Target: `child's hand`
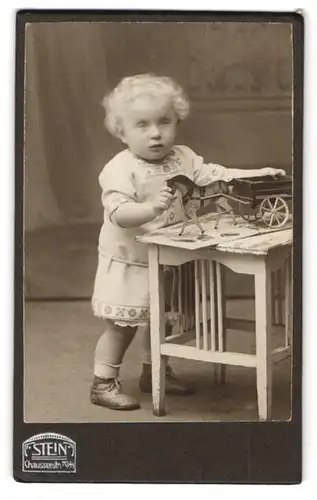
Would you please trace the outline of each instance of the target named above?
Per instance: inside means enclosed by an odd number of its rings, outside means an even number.
[[[155,197],[152,203],[155,213],[159,215],[169,208],[172,202],[175,198],[175,195],[172,194],[172,192],[171,188],[167,187],[163,187]]]
[[[285,176],[286,174],[286,172],[282,169],[275,169],[270,167],[266,167],[261,169],[260,170],[263,176],[272,176],[276,177],[281,176]]]

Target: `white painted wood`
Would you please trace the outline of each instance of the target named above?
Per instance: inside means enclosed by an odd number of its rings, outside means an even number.
[[[195,287],[194,263],[195,262],[190,262],[189,267],[190,265],[190,281],[189,285],[190,299],[190,327],[192,330],[195,326],[195,297],[194,293]]]
[[[283,288],[282,281],[282,272],[281,268],[276,271],[277,285],[277,301],[276,299],[277,305],[277,324],[279,325],[283,325],[283,302],[282,293],[283,295],[282,288]],[[286,260],[287,262],[287,257]],[[284,264],[285,266],[285,261]]]
[[[200,331],[200,295],[199,274],[199,269],[198,262],[196,259],[194,264],[195,276],[195,318],[196,340],[196,347],[197,349],[201,349],[201,345],[200,338],[201,338]]]
[[[163,271],[159,263],[159,247],[150,244],[149,249],[149,279],[150,289],[151,329],[151,347],[152,369],[152,388],[153,410],[155,415],[160,416],[165,414],[165,378],[166,364],[165,360],[161,354],[161,345],[164,341],[165,335],[165,311],[164,288],[164,282]]]
[[[206,271],[205,260],[201,260],[200,263],[201,272],[202,294],[202,309],[203,331],[203,348],[204,350],[208,350],[208,335],[207,314],[207,297],[206,276]]]
[[[165,338],[165,343],[184,344],[185,344],[194,339],[195,339],[196,331],[197,330],[193,329],[185,332],[171,335]]]
[[[185,331],[190,330],[190,296],[189,292],[190,268],[190,262],[184,265],[184,281],[183,288],[184,302],[184,306],[185,324],[186,326]]]
[[[186,320],[186,325],[185,330],[189,330],[190,328],[190,292],[189,288],[190,284],[190,263],[185,264],[185,281],[184,286],[185,304],[184,308]]]
[[[222,242],[229,241],[243,237],[260,234],[259,233],[258,229],[250,227],[247,223],[243,223],[233,231],[232,220],[222,220],[219,230],[215,229],[215,224],[214,220],[210,220],[205,225],[205,221],[203,224],[205,232],[205,237],[200,239],[201,232],[197,226],[192,224],[188,224],[184,233],[180,238],[179,233],[182,227],[182,226],[178,224],[172,225],[138,237],[137,240],[146,243],[153,243],[161,246],[165,245],[192,250],[209,247],[217,244],[221,241]]]
[[[222,352],[224,353],[201,350],[196,349],[196,347],[181,345],[170,344],[165,343],[161,347],[162,354],[179,358],[208,362],[221,364],[225,364],[237,366],[252,367],[256,367],[256,356],[251,354],[247,354],[228,352]]]
[[[182,292],[182,284],[183,286],[182,279],[182,268],[180,265],[178,268],[178,310],[181,315],[183,313],[183,309]]]
[[[176,293],[177,281],[177,272],[175,268],[173,267],[171,268],[172,272],[172,278],[171,297],[171,301],[170,308],[172,313],[175,313],[177,308],[177,297]],[[176,310],[175,308],[176,306]]]
[[[222,315],[223,337],[223,351],[227,351],[227,338],[226,317],[226,294],[225,279],[225,275],[223,271],[223,266],[220,266],[221,293],[222,297]],[[220,365],[220,371],[219,380],[220,384],[224,385],[226,382],[227,365]]]
[[[187,287],[187,264],[182,266],[182,285],[181,289],[182,301],[182,308],[184,327],[185,332],[188,328],[188,306]]]
[[[219,263],[216,263],[216,272],[217,280],[216,278],[217,288],[217,304],[218,312],[217,316],[218,320],[218,350],[222,353],[224,348],[223,337],[223,306],[222,285],[221,268]]]
[[[235,251],[239,250],[242,254],[246,251],[255,255],[267,255],[270,250],[276,247],[288,246],[292,244],[292,229],[281,230],[264,234],[251,235],[253,236],[233,240],[218,244],[217,250],[222,251],[226,250]]]
[[[209,253],[209,258],[221,264],[235,272],[241,274],[253,275],[256,271],[258,263],[261,260],[262,256],[256,256],[252,254],[244,254],[244,255],[227,252],[226,253],[210,250]]]
[[[233,228],[230,218],[221,222],[221,229],[215,231],[213,217],[209,220],[207,215],[207,219],[201,218],[205,230],[205,234],[211,238],[198,238],[200,232],[198,228],[194,226],[188,226],[182,239],[177,237],[180,227],[179,225],[170,226],[156,231],[152,233],[137,237],[138,241],[149,244],[153,243],[158,245],[188,250],[197,250],[205,248],[211,248],[217,246],[218,250],[223,251],[229,251],[233,253],[252,253],[255,255],[266,255],[269,250],[277,246],[288,245],[292,244],[292,233],[291,222],[286,228],[275,230],[271,228],[250,228],[246,221],[240,220],[237,226]]]
[[[208,262],[209,272],[209,294],[210,298],[209,302],[210,310],[210,337],[211,351],[215,352],[216,348],[216,321],[215,298],[215,277],[214,264],[213,260]]]
[[[272,316],[271,320],[272,322],[272,326],[276,324],[276,279],[276,275],[275,271],[272,271],[271,274],[271,291],[272,289],[271,296],[271,301],[272,305],[271,312]]]
[[[192,264],[190,261],[187,265],[186,263],[187,270],[186,291],[187,301],[187,305],[186,309],[187,313],[187,325],[188,323],[187,329],[190,329],[189,330],[193,328],[192,323],[193,312],[192,311],[192,305],[193,307],[192,300],[193,285],[192,280]]]
[[[216,261],[231,269],[232,271],[243,274],[254,274],[254,267],[261,258],[261,255],[255,255],[252,251],[246,252],[243,254],[236,253],[229,250],[225,252],[215,250],[211,248],[198,251],[188,251],[180,249],[165,247],[160,247],[160,255],[159,253],[160,264],[165,265],[177,266],[190,261],[204,259],[208,259]],[[281,266],[291,251],[291,247],[289,246],[282,250],[279,248],[275,248],[270,251],[268,258],[270,262],[269,266],[272,270]]]
[[[272,402],[272,366],[271,343],[271,273],[267,268],[265,259],[262,259],[261,268],[255,275],[255,303],[256,325],[256,356],[257,378],[258,410],[260,420],[267,420],[271,418]]]
[[[270,349],[272,327],[271,322],[272,303],[271,296],[271,271],[282,265],[291,250],[292,233],[289,229],[278,233],[270,233],[241,239],[238,246],[237,240],[230,243],[233,247],[232,249],[227,241],[216,249],[214,247],[189,249],[177,247],[172,248],[165,242],[154,255],[152,244],[148,255],[152,254],[152,260],[149,255],[151,288],[151,339],[157,336],[157,330],[162,331],[157,325],[152,327],[155,323],[160,324],[165,322],[157,320],[164,309],[162,298],[162,292],[158,286],[160,273],[158,269],[158,262],[168,265],[179,265],[190,261],[204,259],[212,260],[239,273],[255,275],[256,295],[256,358],[252,355],[245,355],[238,353],[227,353],[224,345],[224,352],[216,352],[201,350],[201,338],[200,325],[203,319],[203,307],[200,300],[199,267],[197,262],[194,263],[195,283],[195,325],[196,347],[182,345],[162,344],[164,336],[156,344],[156,348],[161,350],[160,360],[154,361],[154,365],[159,366],[159,371],[153,367],[156,374],[156,379],[160,379],[164,356],[168,355],[222,364],[230,364],[257,367],[257,381],[259,416],[261,420],[269,419],[271,414],[272,384],[272,358],[280,359],[284,352],[275,352],[273,356]],[[155,410],[158,414],[164,410],[161,391],[165,381],[153,382],[153,402],[156,396]],[[212,316],[212,308],[208,298],[206,302],[208,310],[207,316]],[[230,327],[230,320],[223,321],[223,329]],[[155,287],[159,292],[160,300],[155,299]],[[255,326],[249,323],[250,332]],[[153,286],[153,279],[157,286]],[[154,339],[151,345],[155,345]],[[152,354],[154,358],[154,346]]]

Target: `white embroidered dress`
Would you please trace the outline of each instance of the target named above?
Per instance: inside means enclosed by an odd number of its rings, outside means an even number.
[[[99,238],[99,247],[98,266],[95,281],[92,302],[93,311],[96,316],[110,319],[120,325],[142,326],[149,323],[149,286],[147,246],[136,241],[136,236],[167,226],[182,219],[182,210],[178,199],[162,214],[150,222],[141,226],[125,229],[116,224],[115,211],[121,204],[129,202],[143,202],[150,201],[157,192],[165,185],[165,181],[171,176],[181,174],[188,176],[198,185],[204,186],[212,182],[221,180],[229,182],[237,172],[215,164],[204,164],[202,157],[198,156],[186,146],[174,146],[168,155],[159,162],[149,162],[137,157],[127,149],[116,155],[104,168],[99,176],[99,180],[102,191],[102,201],[104,208],[104,219]]]

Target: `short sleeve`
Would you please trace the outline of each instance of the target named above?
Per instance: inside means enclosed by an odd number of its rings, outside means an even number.
[[[114,159],[105,166],[99,177],[99,181],[102,191],[102,203],[111,220],[115,222],[114,213],[121,204],[129,202],[136,202],[137,200],[136,192],[134,182],[133,170],[128,164],[123,161],[117,161]]]
[[[229,182],[233,179],[232,170],[220,165],[211,163],[205,163],[203,158],[186,146],[178,146],[177,149],[178,154],[185,160],[184,163],[187,167],[187,174],[197,185],[202,186],[208,185],[214,182],[218,181],[222,181]]]
[[[233,178],[231,170],[223,166],[217,164],[209,163],[205,163],[201,157],[197,156],[194,162],[194,181],[197,185],[201,186],[205,186],[214,182],[219,181],[230,182]]]
[[[175,146],[174,149],[177,155],[180,159],[183,165],[185,174],[199,186],[207,186],[215,182],[220,182],[220,181],[228,183],[235,179],[244,178],[254,176],[259,176],[259,171],[242,169],[228,168],[218,164],[210,163],[205,163],[204,159],[186,146]]]

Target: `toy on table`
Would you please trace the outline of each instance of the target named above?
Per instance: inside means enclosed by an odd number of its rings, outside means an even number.
[[[288,176],[264,176],[266,177],[255,178],[235,179],[233,183],[232,195],[238,203],[240,215],[246,220],[255,222],[259,221],[263,222],[266,226],[274,228],[280,228],[284,226],[288,220],[289,216],[289,209],[287,201],[292,199],[292,177]]]
[[[204,234],[204,230],[200,222],[195,209],[189,206],[189,202],[192,200],[199,200],[202,208],[204,200],[213,200],[215,204],[217,212],[215,227],[217,230],[222,213],[230,213],[233,220],[234,225],[236,225],[236,220],[234,212],[227,200],[228,187],[225,182],[216,181],[211,185],[207,187],[211,190],[213,194],[206,195],[206,190],[207,186],[202,187],[197,185],[189,178],[184,175],[177,175],[167,180],[167,184],[172,190],[173,195],[178,188],[181,194],[181,204],[183,212],[183,224],[180,231],[179,236],[183,234],[184,230],[190,219],[197,225],[200,230],[201,234]]]
[[[177,175],[167,180],[167,186],[172,189],[172,194],[175,194],[177,189],[180,193],[181,206],[183,213],[183,224],[179,233],[180,237],[183,233],[187,224],[188,224],[191,218],[200,230],[201,234],[204,234],[204,230],[199,220],[195,209],[189,210],[188,207],[189,202],[194,199],[201,199],[200,193],[200,188],[189,178],[184,175]],[[198,189],[199,194],[195,196],[193,190]]]
[[[200,200],[200,207],[205,206],[205,202],[214,203],[217,211],[215,225],[215,229],[217,229],[222,215],[226,213],[230,214],[234,225],[238,224],[237,223],[233,207],[230,205],[229,201],[237,202],[239,214],[249,222],[256,222],[261,221],[266,225],[273,228],[281,227],[287,222],[289,215],[289,210],[286,200],[292,199],[292,178],[287,176],[271,176],[236,179],[228,183],[221,181],[216,181],[209,185],[201,187],[196,185],[191,179],[184,175],[177,175],[167,180],[167,184],[172,190],[173,195],[178,190],[181,194],[181,203],[184,215],[183,222],[179,235],[182,235],[191,218],[203,235],[204,230],[200,222],[195,209],[189,208],[189,202],[192,200]]]

